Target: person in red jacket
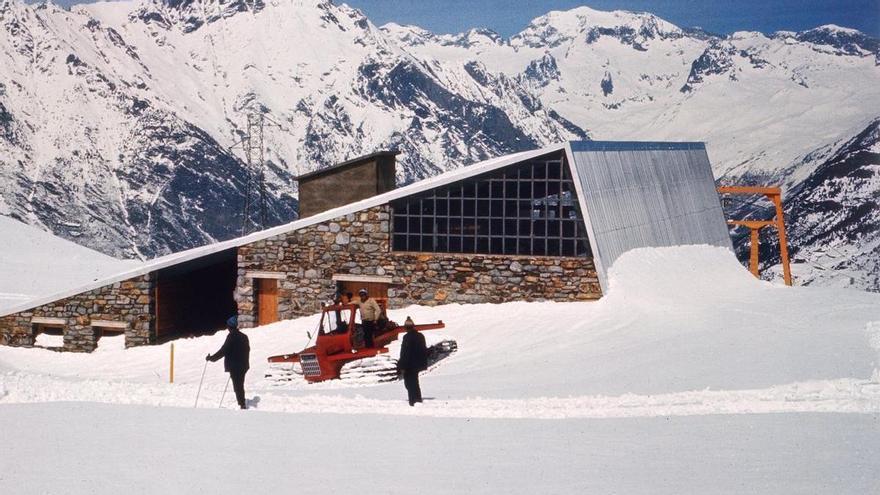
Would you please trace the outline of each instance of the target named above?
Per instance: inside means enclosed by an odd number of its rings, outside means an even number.
[[[236,315],[227,320],[227,328],[229,332],[223,345],[216,353],[207,355],[205,360],[215,362],[224,357],[224,370],[229,373],[237,401],[241,409],[246,409],[245,393],[244,388],[245,375],[249,369],[249,338],[239,330]]]
[[[403,373],[405,387],[408,393],[408,399],[411,407],[417,402],[422,402],[422,398],[419,380],[419,372],[424,371],[427,367],[428,356],[426,343],[424,335],[416,330],[412,319],[408,316],[405,323],[406,332],[403,337],[401,346],[400,357],[398,361],[398,367]]]

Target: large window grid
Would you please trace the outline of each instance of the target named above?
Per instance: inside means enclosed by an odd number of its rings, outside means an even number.
[[[570,174],[564,161],[559,158],[532,161],[487,175],[436,189],[425,195],[406,198],[393,203],[393,249],[397,251],[566,256],[591,256],[587,236]]]

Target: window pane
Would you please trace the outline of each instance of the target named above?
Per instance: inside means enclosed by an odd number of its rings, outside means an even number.
[[[557,239],[548,238],[547,243],[547,255],[554,256],[560,256],[560,241]]]
[[[435,251],[434,240],[434,236],[430,235],[423,235],[422,238],[422,246],[421,250],[429,252]]]
[[[420,236],[416,235],[408,235],[408,250],[413,251],[421,251],[420,242]]]
[[[457,217],[461,216],[462,212],[462,204],[460,199],[451,199],[449,205],[449,217]]]
[[[421,232],[424,234],[430,234],[434,232],[434,223],[432,218],[423,218],[421,224]]]
[[[518,235],[523,236],[531,236],[531,228],[532,222],[529,220],[518,220]]]
[[[419,217],[409,217],[408,227],[408,231],[411,233],[419,233],[420,231],[420,221]]]
[[[501,237],[496,237],[494,236],[490,238],[490,254],[503,254],[504,243],[504,239]]]
[[[503,231],[503,221],[500,219],[494,219],[494,218],[490,220],[490,233],[492,236],[501,235]]]
[[[449,188],[449,196],[452,197],[461,197],[461,187],[459,186],[453,186]]]
[[[466,182],[463,187],[463,197],[470,198],[474,198],[476,194],[476,188],[475,183],[471,182]]]
[[[406,236],[404,235],[393,235],[393,249],[400,251],[407,251]]]
[[[532,224],[533,235],[537,237],[542,237],[546,235],[547,227],[547,222],[543,220],[536,220]]]
[[[463,215],[467,217],[468,216],[476,216],[476,200],[472,199],[464,199],[464,206]]]
[[[546,255],[545,241],[546,242],[544,238],[534,238],[532,242],[533,250],[532,254],[537,255]]]
[[[500,200],[491,200],[490,216],[498,218],[503,217],[504,214],[503,209],[504,202]]]
[[[448,245],[446,236],[435,236],[435,248],[436,252],[448,252]]]
[[[560,221],[547,221],[547,237],[552,238],[556,237],[557,239],[560,235]]]
[[[551,179],[561,179],[561,162],[549,162],[548,165],[547,176]]]
[[[544,179],[547,177],[546,172],[546,162],[537,162],[533,168],[533,175],[535,179]]]
[[[430,216],[434,214],[434,198],[427,198],[422,200],[421,211],[422,215],[426,215]]]
[[[489,180],[481,180],[477,185],[477,198],[488,198],[490,193],[489,191],[490,189]]]
[[[481,235],[485,236],[489,235],[489,218],[477,218],[477,235]]]
[[[517,236],[517,221],[513,219],[509,219],[504,221],[504,227],[505,229],[504,234],[506,237],[511,236]]]
[[[445,218],[437,218],[436,221],[436,225],[437,233],[444,233],[444,234],[448,232],[447,219]]]
[[[477,248],[476,252],[478,253],[489,254],[489,237],[477,237]]]
[[[394,220],[393,229],[394,227],[394,232],[402,233],[407,231],[407,217],[400,215],[395,215]]]
[[[475,235],[476,227],[476,223],[475,219],[469,218],[463,218],[463,234],[472,236]]]
[[[575,233],[575,222],[570,220],[564,220],[562,223],[562,233],[563,237],[567,237],[569,238],[574,237]]]
[[[546,190],[546,182],[534,182],[533,185],[534,185],[533,196],[535,198],[543,198],[547,195]]]
[[[504,254],[516,254],[517,242],[517,238],[505,238],[504,247]]]
[[[462,245],[460,236],[450,236],[449,241],[449,252],[462,252]]]
[[[436,199],[436,215],[448,215],[448,199],[444,198]]]
[[[467,236],[463,238],[462,251],[468,253],[475,251],[475,238],[473,237]]]
[[[490,215],[489,208],[489,200],[478,200],[477,205],[477,215],[482,217],[486,217]]]
[[[503,198],[504,194],[504,182],[495,180],[491,184],[491,198]]]

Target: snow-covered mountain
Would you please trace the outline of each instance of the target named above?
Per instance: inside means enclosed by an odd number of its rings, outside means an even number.
[[[116,256],[153,256],[238,234],[246,179],[241,145],[248,112],[264,113],[270,224],[290,220],[296,212],[294,175],[381,148],[400,148],[399,181],[410,181],[493,156],[571,138],[706,140],[717,175],[723,181],[780,183],[793,189],[819,167],[814,150],[851,140],[880,115],[880,45],[861,32],[829,25],[803,32],[713,34],[677,27],[649,13],[601,12],[584,7],[540,16],[509,40],[482,28],[455,35],[438,35],[413,26],[375,26],[356,9],[319,0],[139,0],[81,5],[67,11],[51,4],[30,6],[19,0],[0,0],[0,211]]]

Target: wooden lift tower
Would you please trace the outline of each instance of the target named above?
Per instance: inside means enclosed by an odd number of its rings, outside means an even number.
[[[780,253],[785,284],[791,286],[792,282],[781,196],[781,188],[775,187],[729,186],[718,187],[719,194],[742,195],[762,195],[772,202],[775,208],[775,218],[768,220],[728,220],[728,224],[750,228],[750,271],[755,277],[759,277],[759,236],[760,230],[766,227],[776,227],[778,233]]]

